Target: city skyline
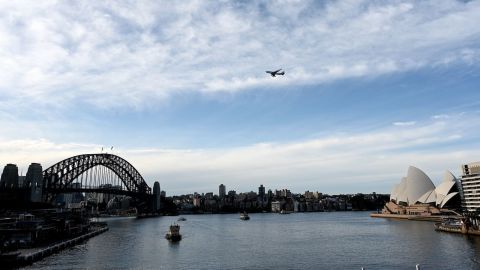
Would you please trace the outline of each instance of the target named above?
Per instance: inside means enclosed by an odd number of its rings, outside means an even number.
[[[480,1],[444,1],[404,2],[334,1],[236,2],[215,3],[204,2],[160,3],[145,1],[134,3],[38,3],[2,2],[0,20],[0,75],[0,167],[13,162],[24,175],[30,163],[37,162],[46,168],[63,159],[79,154],[100,152],[102,148],[127,160],[139,170],[150,186],[157,180],[170,195],[212,191],[221,183],[234,190],[247,190],[261,183],[267,187],[287,188],[295,192],[314,190],[330,194],[351,193],[389,193],[393,184],[398,182],[410,164],[421,168],[438,184],[444,171],[449,169],[456,176],[461,175],[460,164],[478,161],[480,106],[480,46]],[[285,69],[285,76],[271,78],[264,70]]]

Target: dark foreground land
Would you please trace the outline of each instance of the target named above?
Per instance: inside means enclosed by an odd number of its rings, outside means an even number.
[[[4,267],[15,267],[30,264],[63,249],[77,244],[108,230],[107,224],[99,222],[91,222],[89,217],[84,209],[39,209],[27,211],[12,211],[4,212],[0,220],[0,264]]]

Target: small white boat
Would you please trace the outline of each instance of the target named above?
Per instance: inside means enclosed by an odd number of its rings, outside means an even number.
[[[249,220],[250,218],[246,212],[242,212],[240,215],[240,219],[243,220]]]

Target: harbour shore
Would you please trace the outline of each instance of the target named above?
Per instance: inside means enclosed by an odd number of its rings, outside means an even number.
[[[441,222],[443,218],[445,218],[448,216],[432,216],[412,215],[392,214],[376,213],[372,213],[371,212],[370,217],[377,218],[387,218],[398,219],[409,220],[422,221],[437,222]]]
[[[44,247],[35,248],[21,249],[14,251],[6,253],[0,254],[0,263],[4,266],[11,268],[15,268],[20,266],[27,265],[40,260],[46,257],[58,252],[62,250],[80,243],[88,239],[98,235],[105,232],[110,228],[105,224],[98,224],[88,232],[79,236],[70,239],[66,239],[56,243],[54,243]]]

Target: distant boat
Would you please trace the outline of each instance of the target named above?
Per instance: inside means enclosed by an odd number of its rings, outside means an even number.
[[[240,219],[243,220],[249,220],[250,218],[246,212],[245,211],[240,214]]]
[[[179,217],[177,221],[184,221],[188,220],[184,217],[180,217],[180,219]]]
[[[169,227],[169,230],[165,236],[166,239],[170,241],[175,242],[179,241],[183,238],[182,237],[179,232],[180,231],[180,227],[178,224],[174,224]]]
[[[472,223],[471,219],[464,217],[460,219],[456,218],[447,218],[442,220],[442,222],[438,223],[435,224],[435,230],[448,232],[465,234],[472,235],[480,235],[480,230],[477,225],[473,225],[476,223]]]
[[[283,214],[289,214],[292,212],[290,211],[282,210],[278,213]]]

